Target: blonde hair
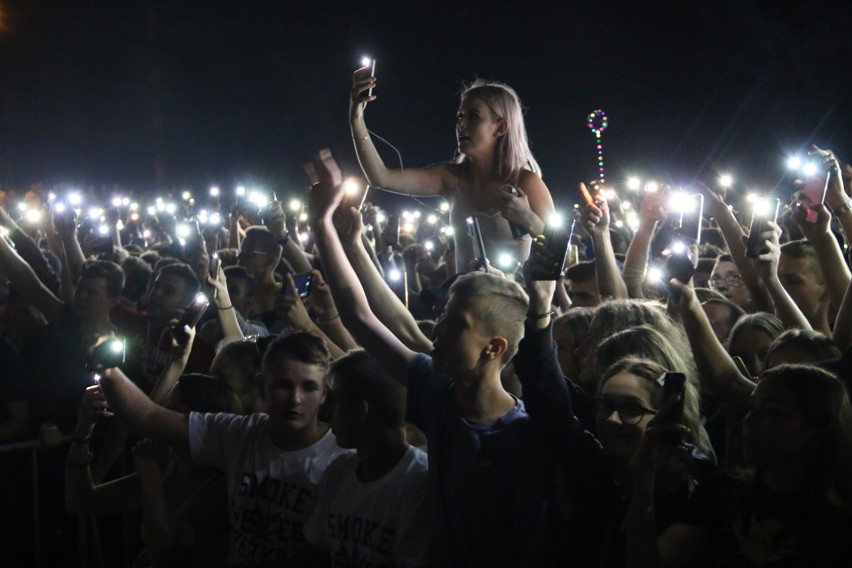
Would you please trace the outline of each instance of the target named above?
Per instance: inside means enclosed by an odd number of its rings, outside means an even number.
[[[508,344],[507,349],[502,358],[503,365],[507,364],[517,352],[518,345],[524,333],[524,323],[529,303],[529,297],[518,283],[495,275],[479,272],[472,272],[459,277],[450,288],[449,293],[451,297],[458,297],[466,303],[471,301],[481,299],[485,301],[477,302],[476,309],[473,313],[477,320],[484,325],[488,333],[504,337]]]
[[[478,79],[465,86],[461,94],[461,101],[470,98],[477,98],[483,101],[489,108],[496,119],[505,119],[507,132],[498,139],[496,149],[498,173],[503,180],[516,183],[522,171],[527,170],[541,176],[541,170],[530,149],[520,99],[514,89],[503,83]],[[464,155],[459,155],[454,162],[462,165],[467,159]]]

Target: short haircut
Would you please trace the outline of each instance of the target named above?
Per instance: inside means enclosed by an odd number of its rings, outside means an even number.
[[[274,339],[267,347],[263,356],[262,369],[264,373],[276,362],[280,359],[289,359],[318,366],[322,371],[324,375],[328,369],[331,361],[331,355],[321,338],[309,332],[294,332]]]
[[[335,361],[330,367],[329,376],[334,388],[333,392],[349,400],[362,400],[368,403],[370,416],[374,418],[383,426],[396,427],[403,425],[405,420],[406,391],[399,383],[388,376],[377,361],[372,358],[364,351],[359,349],[350,352]]]
[[[810,360],[814,362],[822,360],[838,358],[842,352],[832,339],[817,331],[794,328],[785,331],[774,339],[767,352],[766,361],[770,360],[774,352],[780,349],[791,346],[797,347],[809,353],[811,357]]]
[[[280,259],[283,249],[282,245],[278,242],[273,234],[268,228],[261,226],[253,226],[246,229],[244,241],[250,238],[255,239],[265,247],[270,256],[274,257],[276,261],[273,266],[277,265],[278,259]]]
[[[477,303],[477,308],[473,314],[485,327],[488,333],[504,337],[507,341],[507,349],[502,358],[503,365],[507,364],[515,354],[524,331],[524,323],[529,303],[529,297],[519,284],[496,275],[479,272],[471,272],[458,278],[450,288],[450,297],[460,297],[464,302],[485,300]]]
[[[783,244],[780,248],[781,255],[796,259],[806,259],[810,268],[816,277],[817,281],[821,284],[825,281],[824,276],[817,257],[815,249],[812,243],[805,239],[790,241]]]
[[[155,251],[150,250],[143,252],[140,256],[141,259],[150,265],[152,269],[154,268],[157,263],[161,258],[159,254]]]
[[[91,260],[84,263],[80,272],[79,279],[88,278],[100,278],[106,280],[106,292],[108,297],[112,298],[116,298],[120,297],[124,287],[125,275],[120,266],[112,261],[102,260]]]
[[[565,271],[564,278],[578,283],[590,281],[596,278],[595,264],[594,261],[582,261],[572,266]]]
[[[146,262],[138,257],[132,256],[128,256],[122,260],[121,266],[125,274],[125,285],[122,294],[130,300],[135,301],[139,300],[144,294],[153,268]]]
[[[228,383],[213,376],[197,373],[183,374],[176,385],[179,395],[190,411],[205,413],[224,413],[239,414],[243,413],[243,406],[237,394]]]
[[[248,297],[254,297],[256,290],[256,281],[252,274],[243,266],[229,266],[223,270],[226,280],[233,279],[241,279],[246,281],[246,291]]]
[[[184,297],[185,303],[189,303],[198,292],[200,288],[200,284],[193,270],[187,264],[180,262],[164,265],[158,274],[163,275],[172,275],[181,278],[185,283]]]
[[[738,322],[740,318],[746,316],[746,312],[738,305],[725,298],[708,297],[708,298],[700,303],[708,305],[715,305],[727,307],[729,311],[727,322],[731,328]]]
[[[735,263],[735,262],[731,254],[726,253],[720,255],[715,259],[715,263],[713,264],[720,262],[726,262]]]
[[[702,272],[711,273],[713,269],[716,262],[716,256],[711,257],[705,257],[699,258],[697,265],[694,272]]]

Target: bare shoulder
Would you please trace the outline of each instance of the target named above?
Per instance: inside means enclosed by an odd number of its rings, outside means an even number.
[[[554,210],[553,200],[550,191],[547,186],[539,175],[529,170],[522,170],[517,184],[527,197],[529,201],[531,210],[540,216],[551,214]]]

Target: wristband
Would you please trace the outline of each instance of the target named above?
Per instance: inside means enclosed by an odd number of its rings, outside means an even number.
[[[233,308],[233,305],[229,305],[231,306],[221,307],[216,306],[218,310],[225,311]]]
[[[70,453],[66,456],[65,465],[68,468],[75,469],[79,469],[84,468],[89,466],[93,460],[94,457],[92,452],[88,450],[86,457],[83,459],[77,459],[72,457]]]
[[[556,312],[551,310],[551,311],[540,314],[532,315],[528,314],[526,319],[533,320],[539,320],[544,319],[548,317],[552,317],[556,315]]]
[[[90,435],[83,438],[79,438],[72,436],[71,440],[72,442],[80,445],[84,445],[89,443],[91,439],[91,435]]]
[[[340,313],[336,314],[332,317],[324,319],[318,318],[316,320],[317,323],[321,324],[326,323],[330,323],[340,318],[339,314]]]

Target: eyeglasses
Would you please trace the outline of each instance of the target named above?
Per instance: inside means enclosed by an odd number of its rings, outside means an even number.
[[[266,256],[269,254],[265,251],[255,250],[248,249],[246,250],[240,250],[236,253],[238,257],[245,257],[249,258],[255,256]]]
[[[741,275],[736,273],[732,273],[727,275],[723,277],[716,276],[709,278],[709,283],[711,287],[719,287],[725,284],[731,287],[739,287],[743,285],[743,280]]]
[[[619,419],[623,425],[635,425],[639,423],[646,414],[656,415],[658,411],[646,408],[638,404],[632,403],[618,403],[612,400],[604,398],[596,398],[594,401],[594,407],[595,417],[599,420],[605,420],[611,416],[614,411],[617,412]]]

